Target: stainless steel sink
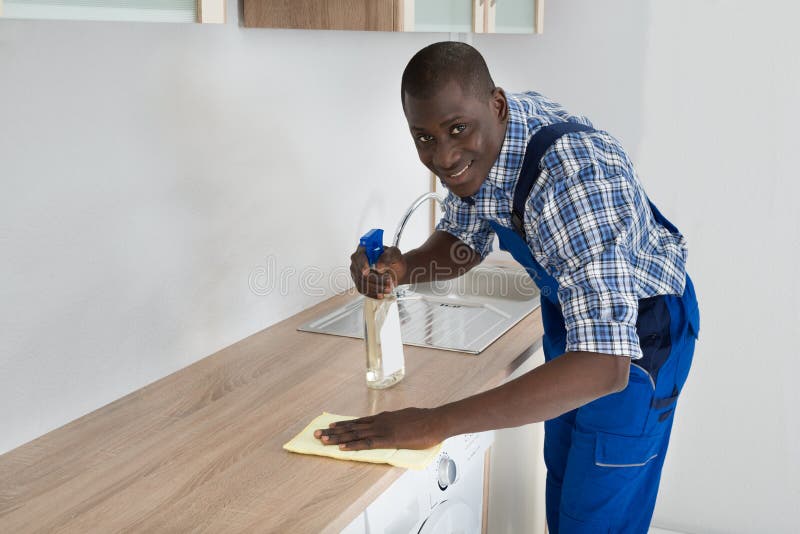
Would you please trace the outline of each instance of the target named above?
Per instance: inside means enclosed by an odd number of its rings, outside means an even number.
[[[427,283],[398,287],[398,296],[403,344],[479,354],[506,331],[539,306],[539,291],[522,267],[499,265],[485,266],[481,265],[459,278],[445,282]],[[363,338],[364,327],[362,305],[363,297],[359,297],[332,312],[302,325],[298,330],[358,338]]]

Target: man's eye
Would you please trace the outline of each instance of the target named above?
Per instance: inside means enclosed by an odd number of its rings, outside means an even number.
[[[421,134],[417,136],[417,140],[422,143],[426,143],[432,140],[434,136],[423,134]]]
[[[464,124],[457,124],[452,128],[450,133],[454,135],[460,133],[466,129],[466,125]]]

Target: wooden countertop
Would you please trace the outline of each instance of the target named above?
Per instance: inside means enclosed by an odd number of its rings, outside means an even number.
[[[400,468],[292,454],[281,447],[322,411],[359,416],[410,406],[433,407],[498,385],[527,358],[543,331],[538,308],[478,356],[406,346],[406,376],[400,384],[382,392],[366,388],[363,340],[295,331],[299,325],[346,302],[354,296],[343,293],[241,341],[18,448],[0,456],[0,532],[257,532],[296,533],[339,532],[404,472]]]

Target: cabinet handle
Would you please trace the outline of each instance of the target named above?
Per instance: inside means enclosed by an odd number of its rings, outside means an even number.
[[[534,30],[536,34],[542,34],[543,32],[544,3],[544,0],[535,0],[535,13]]]
[[[473,32],[478,33],[483,33],[487,32],[486,23],[488,8],[488,3],[484,0],[473,0],[472,7],[473,5],[473,19],[472,24]]]

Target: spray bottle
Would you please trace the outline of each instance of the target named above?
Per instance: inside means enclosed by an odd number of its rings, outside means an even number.
[[[364,297],[363,311],[365,326],[364,334],[366,345],[367,367],[366,376],[367,386],[376,389],[388,388],[401,380],[405,373],[403,348],[401,336],[399,310],[397,298],[394,292],[379,299]],[[377,261],[384,249],[382,229],[372,229],[361,237],[360,243],[365,249],[370,268],[374,269]]]

